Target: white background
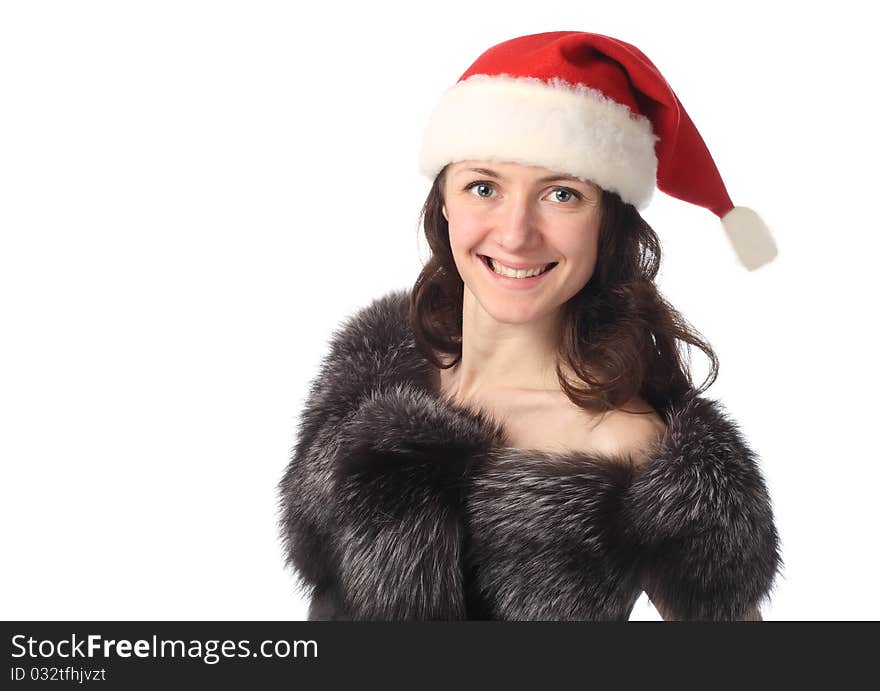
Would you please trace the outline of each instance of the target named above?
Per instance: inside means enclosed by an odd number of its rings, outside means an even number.
[[[757,209],[773,230],[781,252],[775,263],[751,273],[739,267],[714,214],[658,193],[644,215],[663,240],[662,292],[712,344],[720,359],[720,378],[707,394],[723,401],[761,457],[783,543],[784,570],[764,619],[876,619],[878,453],[875,444],[877,220],[873,206],[878,184],[876,41],[862,3],[712,3],[500,2],[385,3],[151,2],[4,2],[0,7],[0,520],[0,617],[13,619],[299,619],[307,611],[285,569],[278,535],[276,486],[287,462],[306,389],[323,356],[330,333],[346,316],[387,291],[411,286],[427,253],[416,220],[430,184],[415,169],[421,130],[434,103],[484,49],[514,36],[553,30],[585,30],[612,35],[640,47],[662,71],[704,136],[735,202]],[[659,619],[643,595],[632,618]],[[708,364],[696,350],[693,369],[701,383]]]

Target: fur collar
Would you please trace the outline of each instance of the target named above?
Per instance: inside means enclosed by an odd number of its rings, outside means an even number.
[[[439,396],[437,375],[415,346],[408,317],[409,293],[400,289],[370,303],[333,334],[329,352],[309,392],[289,466],[280,485],[283,536],[288,560],[304,588],[313,595],[309,619],[627,619],[642,589],[676,619],[721,620],[744,618],[769,596],[782,561],[770,501],[755,455],[720,403],[700,396],[664,413],[668,430],[646,464],[635,467],[624,458],[582,453],[527,452],[502,446],[503,430],[481,414],[453,408]]]

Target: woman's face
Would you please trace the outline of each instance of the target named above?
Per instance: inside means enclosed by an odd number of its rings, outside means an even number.
[[[592,275],[596,264],[601,210],[602,190],[594,184],[541,167],[506,162],[469,160],[449,164],[444,184],[444,215],[448,221],[451,246],[456,265],[466,287],[489,314],[503,323],[523,323],[554,311],[580,290]],[[539,270],[554,262],[556,266],[536,277],[501,276],[491,269],[487,257],[497,269],[508,272],[498,264]]]

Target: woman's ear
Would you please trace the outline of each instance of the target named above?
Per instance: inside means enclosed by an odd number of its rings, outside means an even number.
[[[447,221],[448,223],[448,216],[446,210],[445,203],[442,207],[442,212],[444,217]]]

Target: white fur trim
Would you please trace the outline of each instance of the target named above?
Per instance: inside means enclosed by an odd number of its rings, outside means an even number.
[[[773,237],[769,229],[759,215],[750,208],[737,206],[732,209],[721,218],[723,228],[735,251],[740,262],[749,270],[754,270],[774,259],[778,253]]]
[[[447,163],[464,160],[499,160],[540,166],[589,180],[605,189],[618,193],[623,200],[641,209],[650,202],[656,182],[657,160],[654,147],[657,139],[649,119],[606,97],[601,91],[555,78],[548,83],[536,78],[475,74],[451,87],[442,95],[427,124],[419,157],[419,171],[433,180]]]

